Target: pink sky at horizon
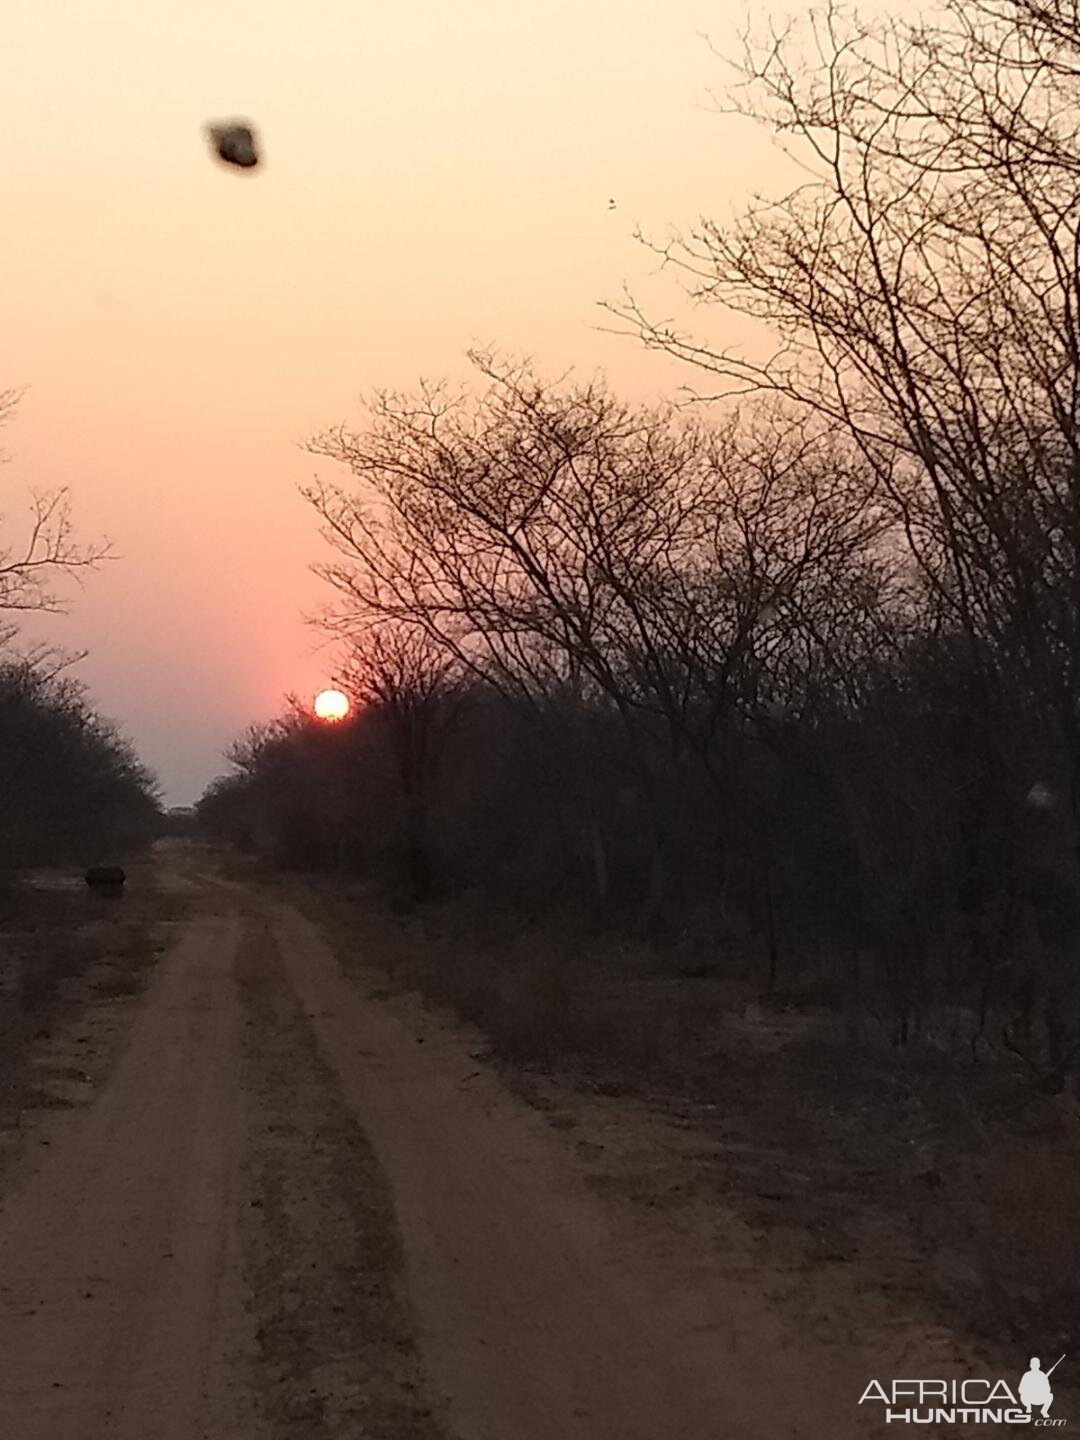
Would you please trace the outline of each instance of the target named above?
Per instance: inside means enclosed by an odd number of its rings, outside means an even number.
[[[543,375],[602,368],[617,391],[637,401],[666,397],[686,375],[633,340],[602,333],[598,300],[617,298],[624,280],[666,315],[679,311],[679,292],[632,237],[635,223],[661,238],[704,212],[722,217],[753,188],[767,188],[768,141],[709,109],[709,93],[726,79],[700,32],[729,44],[743,24],[742,0],[601,0],[523,8],[490,0],[369,8],[348,0],[160,6],[149,0],[35,0],[4,12],[7,121],[0,138],[4,199],[0,386],[27,390],[2,440],[13,461],[0,472],[1,538],[18,538],[27,489],[70,485],[79,536],[110,536],[118,558],[70,594],[72,612],[62,620],[31,617],[23,634],[91,652],[77,670],[102,712],[116,719],[161,779],[168,803],[190,803],[225,765],[223,748],[252,721],[275,715],[287,690],[310,696],[330,678],[332,661],[303,619],[330,595],[306,567],[328,554],[296,486],[331,469],[300,451],[306,436],[359,415],[358,397],[378,387],[411,388],[421,376],[460,378],[473,343],[532,358]],[[208,118],[249,114],[259,127],[267,165],[250,174],[214,164],[200,128]]]

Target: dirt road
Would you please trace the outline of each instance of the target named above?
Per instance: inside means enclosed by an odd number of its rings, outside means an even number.
[[[227,880],[182,848],[163,859],[162,883],[191,899],[145,994],[132,1004],[126,1048],[90,1103],[37,1116],[0,1193],[0,1418],[12,1440],[245,1440],[249,1437],[383,1437],[387,1440],[651,1440],[876,1434],[857,1401],[869,1377],[911,1373],[911,1364],[957,1359],[949,1336],[917,1333],[894,1313],[891,1328],[838,1345],[777,1297],[778,1284],[752,1252],[732,1219],[723,1260],[692,1236],[647,1233],[587,1186],[571,1143],[502,1088],[462,1035],[408,997],[386,995],[377,972],[344,975],[318,926],[265,890]]]

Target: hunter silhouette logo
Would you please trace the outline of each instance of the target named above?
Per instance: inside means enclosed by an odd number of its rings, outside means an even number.
[[[1062,1356],[1047,1372],[1042,1372],[1039,1358],[1033,1356],[1028,1370],[1021,1379],[1019,1387],[1019,1398],[1030,1413],[1038,1407],[1043,1418],[1048,1418],[1049,1410],[1053,1402],[1053,1395],[1048,1378],[1061,1362]]]
[[[1007,1381],[975,1378],[948,1381],[941,1379],[895,1379],[887,1386],[875,1379],[869,1383],[859,1401],[860,1405],[878,1403],[885,1406],[884,1422],[929,1425],[1003,1424],[1061,1428],[1068,1422],[1062,1418],[1050,1418],[1050,1412],[1054,1397],[1049,1378],[1064,1359],[1064,1354],[1044,1372],[1039,1357],[1032,1357],[1014,1393]]]

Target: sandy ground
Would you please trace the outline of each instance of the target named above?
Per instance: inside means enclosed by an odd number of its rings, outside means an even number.
[[[865,1436],[887,1432],[856,1404],[870,1377],[982,1373],[978,1359],[954,1336],[922,1325],[893,1303],[847,1292],[845,1274],[817,1279],[809,1296],[741,1223],[715,1206],[645,1222],[619,1199],[620,1150],[558,1128],[502,1086],[467,1034],[406,996],[388,994],[378,971],[351,958],[346,977],[318,924],[264,888],[226,878],[204,852],[175,845],[161,851],[159,884],[188,902],[144,994],[128,1006],[124,1044],[84,1101],[67,1110],[39,1109],[24,1126],[0,1188],[0,1418],[12,1440],[245,1440],[249,1437],[380,1437],[401,1440],[710,1440],[714,1437]],[[639,1152],[671,1142],[633,1118]],[[52,1037],[53,1067],[62,1071],[64,1037]]]

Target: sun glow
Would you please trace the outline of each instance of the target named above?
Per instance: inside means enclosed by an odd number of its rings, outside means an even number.
[[[341,721],[347,714],[350,707],[348,698],[340,691],[333,689],[328,689],[319,693],[314,699],[314,712],[319,719],[329,721]]]

